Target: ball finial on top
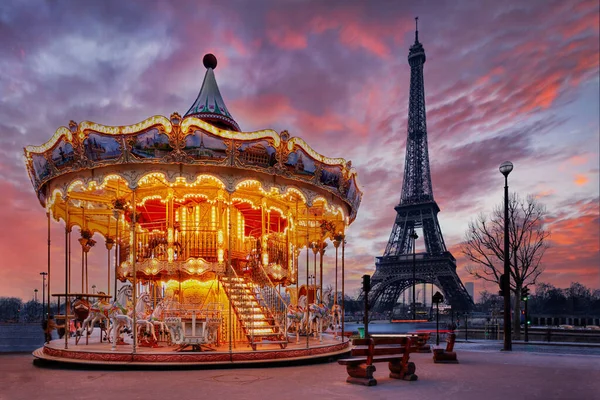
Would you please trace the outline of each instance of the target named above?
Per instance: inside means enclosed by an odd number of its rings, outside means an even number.
[[[217,65],[217,59],[213,54],[209,53],[205,55],[204,54],[203,61],[204,66],[208,69],[210,68],[215,69]]]

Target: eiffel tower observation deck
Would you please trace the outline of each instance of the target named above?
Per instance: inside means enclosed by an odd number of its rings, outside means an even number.
[[[443,292],[446,302],[452,306],[453,310],[466,311],[474,304],[456,272],[456,261],[452,254],[447,250],[437,216],[440,210],[434,199],[428,151],[425,97],[423,67],[426,60],[424,46],[419,42],[418,27],[415,33],[415,42],[410,48],[408,60],[411,69],[408,132],[402,191],[399,204],[395,206],[397,214],[388,243],[383,256],[377,257],[376,270],[371,279],[371,290],[369,297],[372,310],[378,312],[392,311],[401,294],[415,285],[429,283],[436,286]],[[418,236],[416,229],[421,229],[425,247],[425,251],[417,253],[412,249]]]

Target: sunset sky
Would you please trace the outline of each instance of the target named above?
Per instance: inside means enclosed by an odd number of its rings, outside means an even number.
[[[509,178],[510,191],[534,195],[548,208],[548,229],[553,231],[540,280],[564,288],[577,281],[591,288],[600,288],[599,103],[599,0],[418,1],[216,1],[35,1],[9,0],[0,4],[0,295],[32,299],[35,287],[41,291],[41,272],[47,268],[46,213],[37,200],[23,162],[23,146],[44,144],[61,125],[88,120],[107,125],[131,125],[154,115],[184,114],[196,97],[205,72],[201,57],[210,51],[219,59],[215,75],[229,110],[244,132],[269,128],[302,137],[320,154],[352,160],[364,193],[362,205],[348,235],[347,280],[350,294],[355,294],[361,275],[374,272],[375,257],[382,255],[392,227],[402,185],[406,139],[409,84],[408,48],[414,41],[414,17],[419,15],[419,36],[428,58],[424,68],[430,160],[435,200],[441,208],[439,217],[446,244],[458,260],[457,270],[463,281],[472,281],[459,248],[469,221],[502,202],[504,178],[497,169],[501,162],[511,160],[516,167]],[[52,249],[53,287],[64,290],[64,224],[52,222]],[[90,254],[90,284],[106,285],[106,251]],[[483,282],[475,282],[476,293],[484,289]],[[72,264],[79,265],[79,254],[73,253]]]

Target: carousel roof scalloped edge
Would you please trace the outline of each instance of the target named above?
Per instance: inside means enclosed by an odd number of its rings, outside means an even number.
[[[163,116],[154,116],[133,125],[125,126],[107,126],[87,121],[78,124],[71,120],[68,127],[60,127],[46,143],[40,146],[28,146],[23,150],[29,176],[42,206],[47,206],[47,183],[58,177],[75,172],[110,166],[153,165],[177,164],[195,166],[219,166],[260,172],[300,182],[326,190],[342,200],[350,206],[350,221],[355,219],[363,194],[359,186],[356,169],[352,168],[351,162],[341,158],[331,158],[323,156],[314,150],[302,139],[298,137],[290,138],[287,130],[280,133],[270,130],[264,130],[252,132],[238,132],[221,129],[193,116],[183,118],[177,113],[172,113],[170,120]],[[225,156],[216,160],[205,159],[194,157],[184,150],[186,145],[186,138],[198,132],[217,138],[226,146]],[[138,136],[153,132],[159,135],[167,135],[169,150],[158,156],[139,158],[133,152],[134,141]],[[112,159],[92,160],[86,153],[85,142],[91,134],[118,139],[118,156]],[[267,164],[253,163],[244,158],[242,147],[246,144],[255,143],[264,147],[265,142],[272,152],[271,159]],[[289,155],[301,150],[306,157],[310,157],[314,165],[314,171],[297,170],[297,163],[290,168]],[[120,175],[133,189],[139,181],[131,182],[125,174],[111,171],[110,175]],[[62,144],[71,144],[71,154],[66,157],[70,160],[66,163]],[[39,172],[34,165],[36,155],[41,158],[42,166],[38,165]],[[60,149],[61,157],[55,158],[52,153]],[[327,179],[322,179],[328,169],[333,169],[333,176],[330,170]],[[206,175],[201,170],[196,175]],[[87,147],[93,146],[89,140]],[[80,176],[74,180],[83,180]]]

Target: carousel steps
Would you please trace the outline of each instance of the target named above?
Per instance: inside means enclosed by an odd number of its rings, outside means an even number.
[[[253,287],[252,283],[247,282],[244,278],[234,278],[232,279],[223,277],[221,280],[222,285],[230,300],[235,311],[244,333],[248,339],[250,346],[255,350],[258,345],[271,344],[277,344],[284,348],[287,346],[287,338],[283,336],[275,322],[275,318],[266,310],[262,306]]]

